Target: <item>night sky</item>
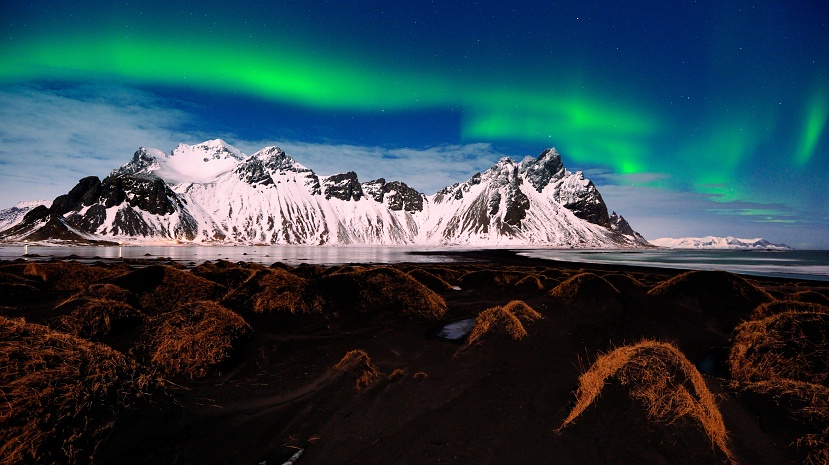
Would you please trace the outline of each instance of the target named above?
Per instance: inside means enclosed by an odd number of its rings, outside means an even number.
[[[101,175],[126,162],[140,145],[164,150],[220,137],[249,154],[266,145],[278,145],[321,176],[354,169],[363,181],[379,177],[401,180],[428,194],[491,166],[503,155],[517,160],[555,146],[570,170],[583,170],[598,186],[610,208],[621,213],[647,238],[713,235],[764,238],[802,248],[829,248],[829,26],[827,2],[744,1],[493,2],[179,2],[142,0],[133,2],[87,1],[7,2],[0,22],[0,209],[25,199],[50,198],[68,191],[81,176]]]

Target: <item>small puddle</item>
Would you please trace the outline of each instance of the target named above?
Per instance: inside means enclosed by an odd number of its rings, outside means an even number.
[[[427,333],[428,337],[439,338],[447,341],[458,342],[463,341],[469,334],[472,330],[476,322],[476,318],[469,318],[465,319],[461,319],[448,322],[432,329]]]

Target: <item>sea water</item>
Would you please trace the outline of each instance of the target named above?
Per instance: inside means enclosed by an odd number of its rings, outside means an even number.
[[[29,245],[28,255],[39,255],[27,259],[72,258],[82,261],[129,259],[161,259],[185,263],[200,263],[208,260],[247,261],[269,264],[279,262],[295,265],[304,263],[330,266],[355,263],[374,264],[390,264],[407,262],[426,263],[455,262],[463,259],[462,255],[428,252],[473,251],[477,248],[393,246],[210,246],[188,245],[156,246],[87,246]],[[776,251],[644,249],[628,250],[563,249],[545,248],[510,249],[522,256],[554,261],[697,270],[723,270],[743,274],[829,281],[829,250],[802,250]],[[26,250],[23,245],[0,246],[0,260],[12,260],[23,257]]]
[[[777,251],[755,250],[690,250],[682,249],[596,250],[525,249],[517,252],[522,256],[558,261],[666,268],[689,270],[723,270],[742,274],[803,279],[824,280],[829,281],[829,250],[795,250]]]

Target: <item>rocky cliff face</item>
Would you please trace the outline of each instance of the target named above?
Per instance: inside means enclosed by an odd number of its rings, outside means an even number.
[[[102,181],[95,177],[82,178],[70,191],[22,219],[17,215],[0,234],[1,239],[14,240],[60,236],[69,240],[177,241],[282,244],[493,244],[610,247],[647,245],[621,216],[610,215],[596,187],[579,172],[567,172],[556,149],[547,149],[537,157],[528,157],[518,163],[504,157],[486,171],[427,196],[398,181],[374,180],[361,184],[355,171],[320,177],[276,147],[267,147],[248,157],[220,140],[214,140],[192,146],[180,145],[169,154],[154,149],[140,148],[128,163],[114,171]]]

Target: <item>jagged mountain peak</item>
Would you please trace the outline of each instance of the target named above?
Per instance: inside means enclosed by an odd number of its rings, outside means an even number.
[[[561,160],[561,157],[555,148],[550,148],[543,151],[538,157],[534,158],[529,156],[524,158],[519,165],[519,169],[529,183],[534,187],[537,192],[541,192],[551,182],[558,180],[565,176],[567,172]]]
[[[211,159],[220,159],[231,158],[237,160],[242,160],[247,157],[242,152],[221,139],[213,139],[194,145],[180,144],[171,152],[170,156],[173,157],[192,154],[196,156],[202,155],[206,158]]]
[[[267,168],[275,172],[312,172],[312,170],[301,164],[277,146],[268,146],[255,153],[249,158],[261,160]]]

